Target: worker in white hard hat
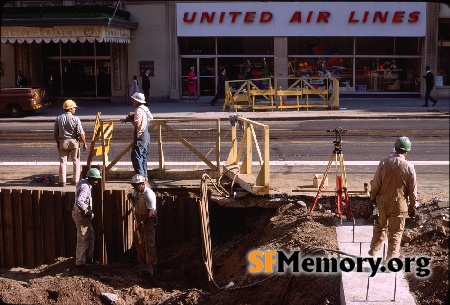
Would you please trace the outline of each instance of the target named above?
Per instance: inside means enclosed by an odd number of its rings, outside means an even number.
[[[92,266],[94,262],[93,261],[95,233],[92,223],[94,216],[93,209],[93,205],[91,193],[92,187],[98,184],[102,177],[99,170],[96,168],[90,168],[86,175],[86,179],[81,179],[76,186],[75,198],[75,203],[72,212],[72,217],[75,223],[77,230],[77,240],[75,264],[77,267]]]
[[[78,183],[80,174],[80,142],[82,142],[84,152],[87,148],[85,134],[79,118],[74,115],[77,107],[76,103],[72,100],[66,100],[63,105],[64,113],[56,118],[54,125],[54,137],[59,153],[59,159],[60,163],[59,170],[59,186],[66,186],[66,169],[68,156],[71,156],[73,164],[73,176],[71,184],[75,185]]]
[[[374,178],[371,182],[370,198],[370,202],[378,207],[379,216],[373,228],[373,235],[370,246],[369,255],[374,256],[381,247],[386,235],[388,235],[388,244],[386,260],[400,256],[400,246],[402,237],[405,227],[405,220],[407,216],[414,217],[417,198],[417,187],[416,174],[414,166],[406,160],[406,156],[411,149],[411,143],[408,137],[399,137],[395,144],[395,153],[379,162]]]
[[[132,177],[131,184],[133,187],[133,191],[127,195],[128,199],[132,201],[135,220],[135,231],[137,236],[136,247],[138,253],[139,271],[141,275],[148,275],[152,276],[157,270],[156,266],[157,262],[155,238],[156,232],[156,195],[146,183],[146,179],[141,174],[137,174]]]
[[[134,132],[134,145],[131,152],[131,159],[135,174],[139,174],[143,176],[147,180],[147,167],[148,151],[148,147],[150,143],[150,136],[148,128],[149,124],[153,117],[149,109],[145,104],[146,103],[145,99],[144,94],[135,92],[131,97],[133,104],[136,109],[132,120],[131,121],[135,129]]]

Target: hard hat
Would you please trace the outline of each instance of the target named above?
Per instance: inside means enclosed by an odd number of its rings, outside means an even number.
[[[131,97],[131,98],[139,103],[144,104],[146,103],[145,97],[143,93],[141,93],[135,92]]]
[[[395,148],[408,152],[411,150],[411,143],[408,137],[403,137],[405,136],[398,138],[395,144]]]
[[[139,174],[137,174],[132,177],[131,184],[136,184],[140,183],[145,182],[145,178],[141,175]]]
[[[96,168],[92,168],[90,169],[89,169],[87,173],[87,177],[88,177],[96,179],[100,179],[102,178],[100,174],[100,171]]]
[[[77,107],[76,103],[72,100],[66,100],[63,105],[63,109],[68,109],[75,108]]]

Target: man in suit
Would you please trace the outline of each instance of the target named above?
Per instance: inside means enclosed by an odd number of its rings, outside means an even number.
[[[225,93],[225,83],[228,79],[225,68],[222,68],[221,72],[219,75],[219,79],[217,85],[217,92],[213,99],[212,99],[210,103],[213,107],[217,103],[218,99],[224,97]]]
[[[431,96],[431,92],[434,86],[434,75],[433,75],[429,66],[426,66],[426,75],[422,77],[426,80],[425,105],[424,103],[423,107],[428,107],[428,99],[429,99],[433,102],[432,106],[436,106],[435,105],[438,101]]]
[[[145,72],[142,76],[142,87],[143,93],[145,97],[145,101],[148,106],[149,104],[149,98],[150,82],[149,75],[150,71],[151,70],[147,69],[143,72]]]

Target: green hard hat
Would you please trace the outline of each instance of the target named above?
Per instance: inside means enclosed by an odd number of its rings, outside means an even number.
[[[395,148],[397,148],[404,151],[409,152],[411,149],[411,143],[408,137],[403,137],[405,136],[398,138],[395,144]]]
[[[89,169],[87,173],[87,177],[98,179],[101,179],[102,178],[100,174],[100,171],[96,168],[93,168]]]

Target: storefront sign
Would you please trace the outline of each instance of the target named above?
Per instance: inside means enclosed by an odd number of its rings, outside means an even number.
[[[228,2],[211,2],[207,3],[177,3],[177,36],[188,36],[369,36],[424,37],[426,30],[426,2],[383,2],[381,6],[379,2],[237,2],[233,2],[233,6]]]
[[[66,26],[42,27],[34,27],[16,26],[12,27],[6,26],[1,28],[1,43],[14,43],[16,42],[21,43],[25,42],[30,43],[34,42],[41,43],[43,40],[46,44],[51,41],[56,42],[62,41],[64,43],[69,41],[74,42],[78,41],[83,42],[92,42],[96,41],[101,42],[126,43],[130,43],[130,29],[126,29],[113,27],[97,26]]]

